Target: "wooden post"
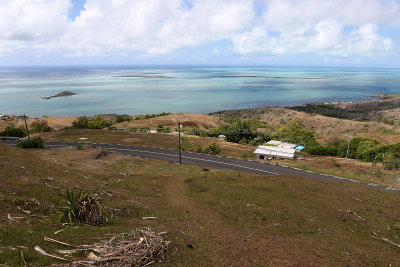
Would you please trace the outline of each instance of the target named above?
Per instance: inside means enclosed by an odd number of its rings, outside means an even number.
[[[30,138],[30,136],[28,127],[25,113],[24,116],[25,123],[26,129],[26,130],[28,138],[29,140]]]
[[[181,136],[180,138],[181,126],[180,121],[178,121],[178,131],[179,147],[179,164],[183,163],[181,161]]]

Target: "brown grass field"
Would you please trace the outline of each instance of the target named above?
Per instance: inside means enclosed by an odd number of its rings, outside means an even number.
[[[166,262],[155,264],[161,266],[354,266],[359,265],[396,266],[400,259],[400,249],[380,238],[400,244],[400,194],[381,191],[353,184],[328,182],[291,176],[265,176],[221,170],[202,171],[202,167],[179,165],[159,161],[128,157],[112,153],[96,160],[99,149],[85,147],[82,151],[73,147],[54,150],[24,150],[0,144],[0,264],[8,266],[22,266],[24,259],[29,266],[42,266],[62,262],[38,254],[32,249],[36,245],[53,254],[66,247],[43,241],[44,236],[74,244],[91,244],[97,242],[97,238],[129,231],[142,226],[153,227],[157,232],[168,231],[167,239],[172,241]],[[114,216],[107,225],[96,227],[81,224],[63,225],[57,222],[57,209],[61,202],[60,193],[67,189],[82,189],[99,195],[108,209],[108,216]],[[154,216],[158,219],[153,221],[142,220],[142,216]],[[14,220],[7,219],[8,213]],[[22,210],[32,212],[27,215]]]
[[[335,175],[361,181],[374,183],[396,188],[400,188],[400,180],[398,171],[384,170],[380,164],[376,164],[338,158],[321,156],[303,156],[298,160],[279,160],[272,163],[290,166],[313,171]],[[79,138],[84,137],[89,138],[83,142],[92,142],[146,146],[171,149],[178,149],[178,139],[176,135],[172,134],[129,133],[117,132],[110,130],[69,130],[52,133],[43,134],[42,137],[50,141],[80,142]],[[202,138],[195,136],[183,136],[183,145],[186,151],[196,152],[199,147],[204,148],[211,143],[218,143],[222,150],[220,155],[225,156],[247,159],[253,159],[255,147],[222,141],[216,138]]]

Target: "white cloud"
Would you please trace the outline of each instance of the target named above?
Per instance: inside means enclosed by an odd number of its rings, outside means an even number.
[[[232,40],[236,51],[241,54],[251,54],[253,53],[274,55],[285,54],[314,53],[320,55],[329,55],[343,57],[354,55],[358,55],[371,57],[388,54],[394,45],[392,40],[378,35],[376,26],[372,24],[363,25],[347,34],[343,32],[343,27],[335,21],[322,21],[313,26],[309,25],[304,26],[292,31],[285,32],[276,38],[268,36],[266,29],[262,28],[256,28],[250,31],[235,35]]]
[[[65,56],[81,57],[86,56],[102,56],[111,54],[127,56],[129,52],[137,51],[149,55],[169,53],[183,47],[194,47],[204,44],[221,40],[231,40],[234,52],[247,56],[255,55],[261,57],[272,55],[307,53],[337,57],[344,57],[354,55],[369,56],[384,55],[392,51],[395,44],[393,40],[380,34],[379,29],[386,28],[400,29],[400,2],[393,0],[243,0],[191,0],[188,6],[181,0],[87,0],[83,10],[75,20],[67,18],[72,5],[69,0],[0,0],[0,54],[15,53],[22,51],[34,51],[38,54],[44,55],[49,52],[55,52]],[[257,10],[257,6],[263,6],[263,10]]]

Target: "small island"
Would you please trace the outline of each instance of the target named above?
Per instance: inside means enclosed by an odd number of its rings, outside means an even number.
[[[47,97],[42,97],[42,99],[49,99],[59,97],[63,97],[70,96],[78,94],[73,92],[68,91],[64,91],[60,93],[59,94]]]

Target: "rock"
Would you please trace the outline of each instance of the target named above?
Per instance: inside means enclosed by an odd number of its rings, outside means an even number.
[[[70,96],[78,94],[73,92],[68,91],[64,91],[60,93],[59,94],[47,97],[42,97],[42,99],[49,99],[59,97],[63,97]]]

